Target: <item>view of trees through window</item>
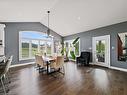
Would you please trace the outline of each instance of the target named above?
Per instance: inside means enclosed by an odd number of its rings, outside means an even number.
[[[51,56],[52,50],[52,39],[50,39],[45,36],[41,33],[35,32],[33,33],[34,32],[29,32],[25,31],[26,32],[22,31],[24,32],[20,32],[19,37],[20,35],[20,42],[19,53],[20,59],[34,58],[35,54],[38,53],[42,54],[43,55],[45,53],[50,56]],[[32,35],[30,34],[32,33]],[[43,36],[40,36],[41,35]]]
[[[105,62],[105,40],[99,40],[101,41],[97,41],[96,44],[96,61],[99,62]]]

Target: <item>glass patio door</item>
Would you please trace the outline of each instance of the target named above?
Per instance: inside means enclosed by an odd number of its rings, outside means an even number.
[[[108,35],[105,36],[93,37],[93,62],[98,65],[109,67],[110,65],[110,36]]]

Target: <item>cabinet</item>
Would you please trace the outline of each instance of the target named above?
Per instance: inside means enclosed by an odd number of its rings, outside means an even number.
[[[0,56],[6,54],[4,53],[5,49],[4,51],[5,47],[5,40],[4,35],[5,37],[4,33],[5,35],[4,31],[5,25],[4,24],[0,24]]]

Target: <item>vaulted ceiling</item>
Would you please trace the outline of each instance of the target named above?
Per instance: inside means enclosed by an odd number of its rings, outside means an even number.
[[[90,30],[105,26],[114,24],[122,22],[127,21],[127,0],[0,0],[0,22],[40,22],[43,24],[47,26],[47,11],[49,10],[51,11],[50,16],[50,28],[59,34],[63,36],[65,36]]]

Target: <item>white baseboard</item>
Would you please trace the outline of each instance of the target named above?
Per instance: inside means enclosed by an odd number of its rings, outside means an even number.
[[[103,64],[91,63],[91,64],[104,67],[110,68],[110,66],[104,65]]]
[[[25,66],[26,65],[35,64],[35,62],[31,62],[27,63],[19,64],[15,65],[11,65],[10,68],[14,67]],[[110,66],[110,69],[113,69],[122,71],[127,72],[127,69],[120,68],[116,67]],[[90,63],[91,65],[95,65],[96,64]]]
[[[114,66],[110,66],[107,68],[112,69],[122,71],[127,72],[127,69],[115,67]],[[96,65],[98,64],[90,63],[92,65]],[[100,66],[100,65],[99,64],[99,66]]]
[[[91,62],[88,64],[92,65],[96,65],[94,63]]]
[[[23,66],[33,64],[35,64],[35,62],[28,62],[30,63],[25,63],[21,64],[11,65],[10,68],[15,67]]]
[[[111,69],[119,70],[122,71],[127,72],[127,69],[120,68],[116,67],[110,66]]]

